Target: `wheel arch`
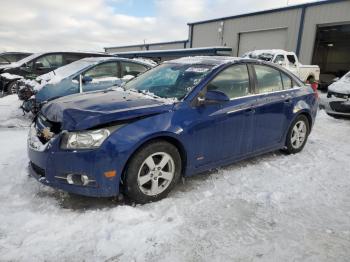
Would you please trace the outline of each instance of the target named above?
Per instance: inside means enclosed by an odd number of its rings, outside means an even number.
[[[159,134],[159,135],[151,137],[143,141],[132,151],[124,165],[122,172],[121,179],[121,183],[124,183],[123,182],[128,165],[133,156],[142,148],[148,144],[158,141],[165,141],[171,144],[177,148],[179,152],[181,160],[182,168],[181,166],[181,170],[182,177],[186,170],[187,160],[187,153],[185,148],[183,144],[180,140],[169,134]]]

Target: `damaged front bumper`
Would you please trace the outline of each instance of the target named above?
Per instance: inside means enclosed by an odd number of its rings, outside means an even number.
[[[75,151],[68,151],[60,149],[61,134],[56,135],[46,143],[42,143],[36,127],[32,125],[28,138],[29,171],[30,175],[43,184],[55,188],[72,193],[81,195],[97,197],[107,197],[119,195],[119,189],[120,173],[121,168],[111,158],[103,149]],[[114,171],[116,176],[105,176],[106,172],[109,174]]]

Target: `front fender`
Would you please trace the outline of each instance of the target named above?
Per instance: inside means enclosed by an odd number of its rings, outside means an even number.
[[[151,140],[158,138],[168,138],[176,141],[182,148],[187,153],[186,144],[182,135],[184,130],[180,126],[172,125],[172,117],[169,115],[174,113],[172,112],[168,112],[163,114],[153,116],[130,123],[120,128],[110,135],[110,136],[102,145],[103,149],[114,159],[118,162],[117,166],[118,173],[120,174],[125,170],[125,166],[132,155],[144,144]]]

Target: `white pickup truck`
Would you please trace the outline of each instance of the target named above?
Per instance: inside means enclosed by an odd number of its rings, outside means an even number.
[[[250,58],[258,59],[275,63],[287,69],[293,73],[306,83],[312,84],[316,82],[319,82],[320,70],[319,66],[315,65],[302,65],[299,61],[295,53],[277,49],[272,49],[270,50],[257,50],[249,52],[243,55],[243,57]]]

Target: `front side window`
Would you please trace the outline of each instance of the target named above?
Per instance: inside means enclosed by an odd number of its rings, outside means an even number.
[[[231,66],[221,72],[211,81],[207,87],[207,91],[213,90],[220,91],[226,94],[230,99],[234,98],[241,97],[245,96],[249,94],[249,86],[250,86],[248,70],[246,65],[234,65],[236,66]]]
[[[213,66],[197,64],[196,65],[171,63],[164,63],[140,75],[126,84],[124,89],[131,90],[135,90],[141,92],[152,93],[157,96],[164,98],[174,98],[181,99],[187,95],[211,70]]]
[[[98,79],[110,77],[119,77],[118,66],[116,62],[108,62],[110,63],[106,63],[100,64],[88,70],[84,75],[90,77],[94,79]]]
[[[60,54],[54,55],[46,55],[41,57],[36,60],[35,65],[37,68],[48,69],[54,69],[62,66],[63,64],[63,56]]]
[[[127,62],[121,62],[122,74],[122,76],[129,75],[136,76],[141,73],[145,72],[147,69],[146,67],[140,64]]]
[[[260,94],[278,91],[283,90],[283,85],[282,83],[280,71],[277,70],[271,67],[259,65],[254,65],[257,79],[257,92]]]

